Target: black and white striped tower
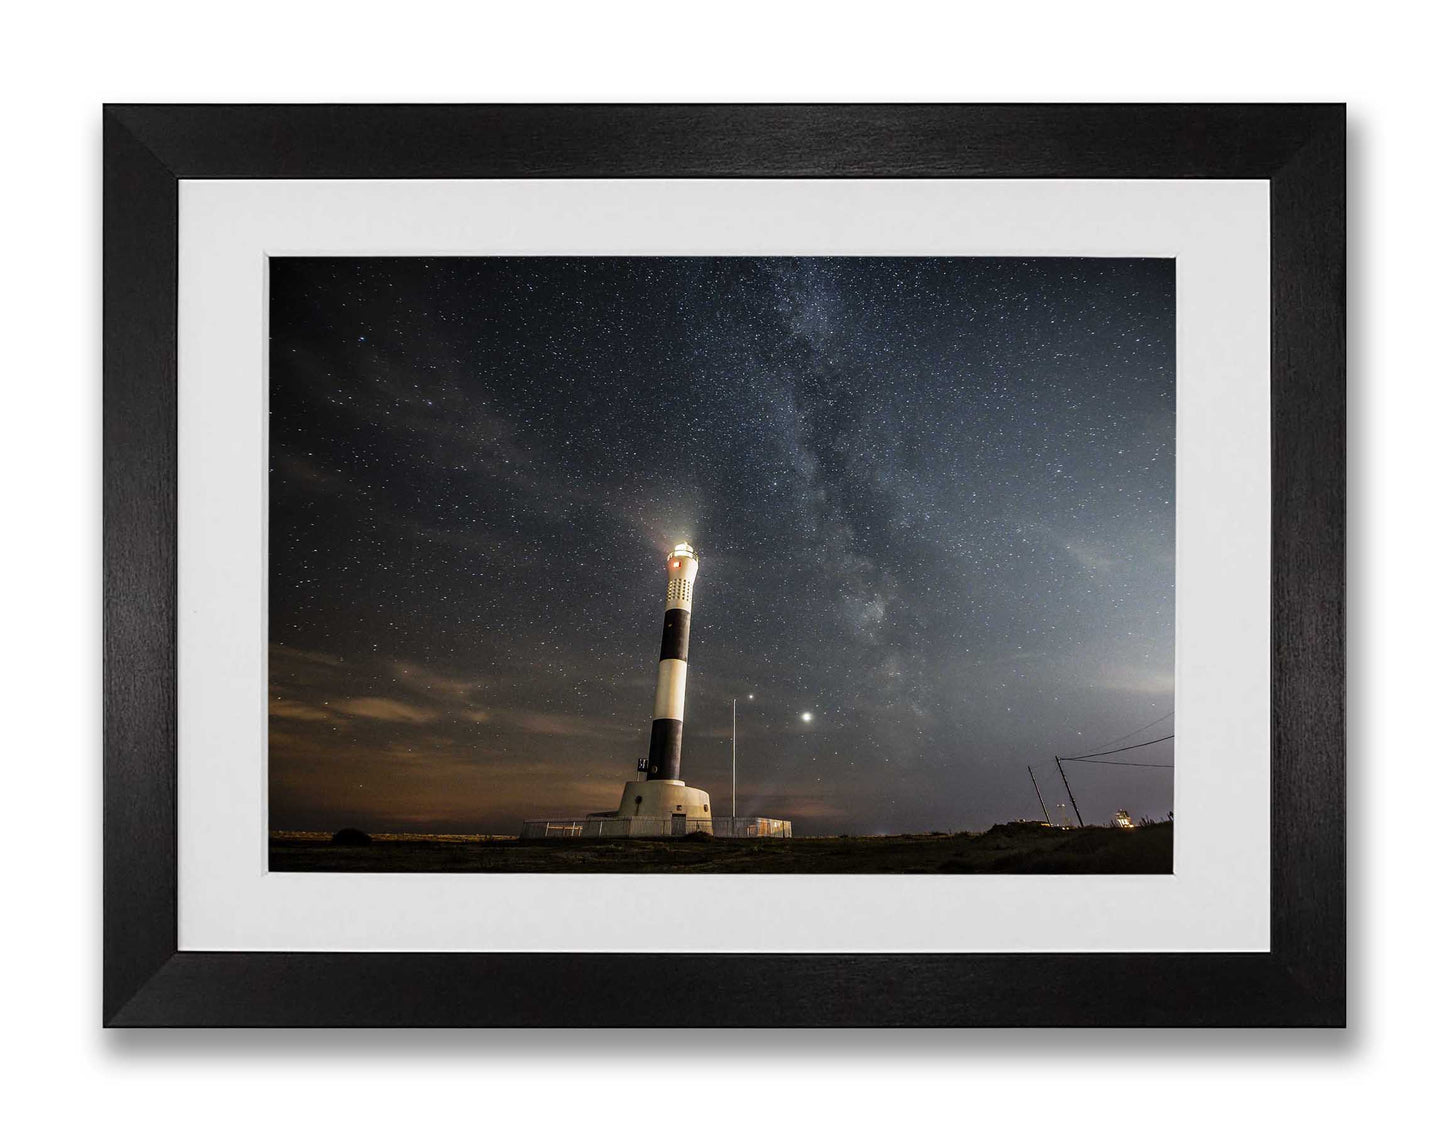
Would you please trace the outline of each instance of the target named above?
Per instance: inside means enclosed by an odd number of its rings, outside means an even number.
[[[693,587],[698,567],[698,554],[685,542],[675,546],[667,558],[666,565],[668,579],[663,634],[654,704],[647,773],[648,781],[680,780],[682,736]]]
[[[698,554],[688,543],[676,544],[665,562],[668,579],[663,638],[659,663],[648,758],[638,761],[645,778],[625,783],[617,811],[599,822],[599,832],[629,836],[664,836],[714,830],[708,792],[687,785],[681,778],[681,752],[693,587],[698,565]]]

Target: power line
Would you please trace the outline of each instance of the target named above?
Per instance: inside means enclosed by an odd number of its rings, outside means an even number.
[[[1106,751],[1071,757],[1062,757],[1067,761],[1099,761],[1104,757],[1143,747],[1152,746],[1173,739],[1174,733],[1169,735],[1141,743],[1126,746]]]
[[[1060,757],[1067,761],[1097,761],[1103,756],[1116,754],[1126,751],[1158,744],[1174,738],[1174,733],[1170,735],[1141,743],[1114,749],[1109,751],[1070,757]]]
[[[1166,769],[1174,769],[1174,765],[1170,764],[1156,764],[1118,761],[1111,760],[1089,759],[1083,761],[1088,765],[1151,767]]]
[[[1172,709],[1171,711],[1131,731],[1087,749],[1076,756],[1063,758],[1069,759],[1082,758],[1101,749],[1106,748],[1113,744],[1138,734],[1175,715]],[[1120,748],[1114,750],[1119,751],[1128,749]]]
[[[1174,734],[1141,743],[1104,751],[1097,750],[1151,728],[1175,714],[1171,711],[1130,732],[1100,744],[1080,755],[1067,757],[1055,756],[1055,763],[1074,809],[1075,815],[1081,828],[1084,824],[1071,788],[1062,766],[1063,761],[1092,763],[1098,765],[1151,767],[1173,769],[1171,764],[1149,764],[1102,759],[1102,757],[1157,744],[1174,738]],[[1030,766],[1029,773],[1032,781],[1034,772]],[[1038,794],[1037,781],[1034,788]],[[1046,820],[1049,815],[1045,807]],[[1042,807],[1042,797],[1038,796]]]

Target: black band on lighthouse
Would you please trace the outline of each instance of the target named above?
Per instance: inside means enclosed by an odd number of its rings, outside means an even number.
[[[648,779],[679,779],[682,739],[682,721],[678,719],[660,718],[653,720],[649,753]]]
[[[688,656],[690,629],[690,611],[682,609],[670,609],[665,612],[664,633],[659,660],[676,659],[686,661]]]

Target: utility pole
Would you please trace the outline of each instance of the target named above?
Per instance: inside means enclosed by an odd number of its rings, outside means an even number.
[[[1042,809],[1045,815],[1046,824],[1052,826],[1052,821],[1047,809],[1043,801],[1031,765],[1028,768],[1029,775]]]
[[[736,710],[737,700],[733,697],[732,706],[733,715],[732,723],[732,819],[736,820],[736,762],[737,740],[737,714]]]
[[[1078,809],[1076,800],[1069,785],[1068,781],[1061,764],[1060,758],[1055,756],[1056,765],[1063,781],[1073,807],[1080,828],[1083,828],[1084,824]]]

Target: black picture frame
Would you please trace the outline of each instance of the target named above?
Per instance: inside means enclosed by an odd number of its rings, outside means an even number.
[[[1345,1020],[1344,686],[1344,107],[1340,105],[111,105],[104,109],[104,1023],[109,1026],[953,1026],[1342,1026]],[[717,177],[1244,178],[1269,180],[1272,308],[1271,943],[1267,954],[874,954],[856,955],[279,953],[177,950],[177,386],[178,183],[182,178]],[[707,1006],[679,1013],[667,1001],[684,991]]]

